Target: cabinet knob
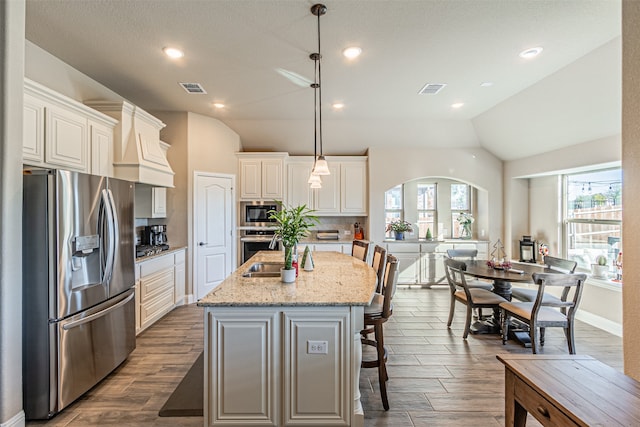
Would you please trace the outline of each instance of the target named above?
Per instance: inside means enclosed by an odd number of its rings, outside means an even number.
[[[548,409],[542,406],[539,406],[536,408],[538,412],[539,413],[546,418],[549,418],[550,415]]]
[[[205,242],[199,242],[199,246],[204,246],[208,243]]]

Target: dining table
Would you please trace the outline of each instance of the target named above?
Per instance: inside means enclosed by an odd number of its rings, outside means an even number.
[[[510,301],[511,299],[511,290],[513,282],[526,283],[533,283],[532,273],[558,272],[545,267],[547,266],[531,263],[524,263],[512,262],[510,268],[495,268],[489,265],[489,260],[477,260],[465,260],[466,265],[465,274],[478,278],[490,280],[493,282],[493,292]],[[500,309],[493,309],[493,317],[486,319],[478,319],[471,327],[471,332],[476,334],[487,333],[500,333],[501,329],[500,320]],[[519,323],[509,330],[513,332],[513,336],[520,341],[527,347],[531,345],[529,339],[528,330],[525,325]]]

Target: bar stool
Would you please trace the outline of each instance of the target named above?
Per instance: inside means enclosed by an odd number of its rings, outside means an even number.
[[[366,262],[369,248],[369,243],[361,240],[353,240],[352,245],[352,251],[351,255],[361,260]]]
[[[369,326],[373,327],[375,336],[373,340],[365,338],[361,339],[362,344],[375,347],[377,356],[375,360],[363,360],[361,364],[361,368],[377,368],[381,396],[384,409],[389,411],[389,405],[387,396],[386,383],[388,376],[386,368],[387,352],[384,345],[383,324],[388,320],[392,313],[393,308],[391,303],[396,287],[398,272],[398,261],[396,257],[392,255],[388,255],[386,259],[386,268],[383,284],[382,293],[376,293],[371,304],[365,308],[364,321],[365,329]]]

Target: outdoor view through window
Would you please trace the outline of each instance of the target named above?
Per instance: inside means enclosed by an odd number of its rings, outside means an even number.
[[[566,251],[568,258],[578,262],[578,268],[590,269],[592,264],[596,263],[597,255],[604,255],[607,259],[610,277],[614,278],[617,272],[616,262],[622,262],[618,258],[621,253],[622,197],[621,187],[622,179],[621,169],[604,170],[570,175],[565,176],[566,199],[565,208],[565,237]]]

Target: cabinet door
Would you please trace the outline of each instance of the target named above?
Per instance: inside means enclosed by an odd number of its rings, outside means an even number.
[[[398,284],[417,284],[419,279],[420,255],[419,253],[394,253],[399,262]]]
[[[447,283],[444,268],[444,260],[445,256],[441,253],[433,252],[423,253],[420,260],[420,283],[430,285],[439,284],[446,285]]]
[[[340,213],[340,166],[334,163],[329,165],[330,175],[325,175],[321,176],[322,182],[322,188],[315,190],[314,197],[314,208],[318,214],[333,214]]]
[[[166,188],[162,187],[153,187],[152,190],[152,207],[151,218],[162,218],[166,217],[167,210],[166,197]]]
[[[301,310],[289,310],[283,314],[284,346],[283,360],[284,362],[282,402],[283,406],[284,425],[308,426],[349,425],[351,403],[353,396],[348,385],[351,381],[351,359],[349,355],[353,338],[350,334],[350,312],[348,307],[339,308],[327,307],[321,310],[315,310],[311,307]],[[324,348],[311,350],[314,343],[324,344]]]
[[[181,305],[185,303],[184,299],[185,295],[185,272],[184,251],[182,251],[182,262],[178,262],[178,254],[176,254],[175,276],[174,299],[174,305]]]
[[[261,178],[261,161],[254,159],[239,159],[240,169],[240,180],[241,184],[240,191],[240,197],[247,199],[259,199],[262,197]]]
[[[333,251],[341,253],[343,253],[343,244],[337,243],[324,243],[320,244],[315,244],[315,251]]]
[[[36,98],[25,94],[24,99],[23,134],[23,161],[25,164],[38,165],[42,165],[44,161],[44,142],[45,120],[44,122],[45,108],[44,103]]]
[[[47,105],[46,109],[45,156],[45,161],[49,164],[63,167],[82,172],[88,172],[88,125],[86,117],[72,111],[67,110],[54,105]]]
[[[265,160],[262,160],[261,173],[261,196],[263,199],[278,200],[282,200],[283,196],[283,161],[280,159],[269,159]]]
[[[287,195],[286,200],[288,205],[295,206],[305,205],[311,208],[313,207],[313,192],[307,181],[308,181],[312,167],[312,163],[292,163],[287,166]]]
[[[280,359],[280,341],[278,323],[278,313],[274,310],[245,309],[235,308],[229,310],[216,307],[205,309],[205,341],[207,345],[205,352],[209,356],[210,363],[205,363],[205,401],[207,418],[204,425],[271,426],[280,425],[278,406],[281,400],[280,377],[281,364]]]
[[[341,198],[341,213],[366,214],[367,210],[366,202],[367,198],[367,189],[366,162],[343,162],[340,164]]]
[[[91,147],[91,174],[95,175],[113,177],[113,162],[112,158],[113,142],[113,129],[95,122],[89,120]]]

